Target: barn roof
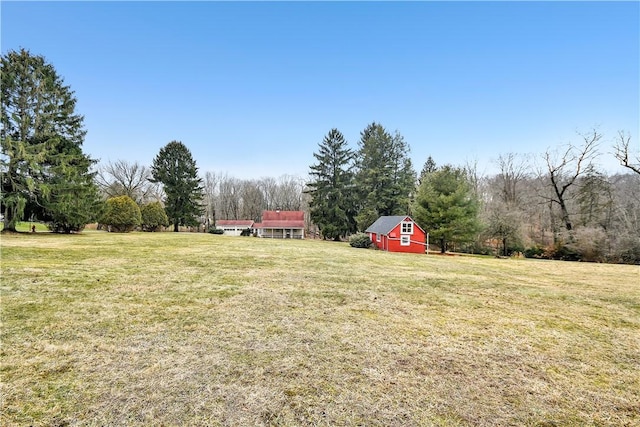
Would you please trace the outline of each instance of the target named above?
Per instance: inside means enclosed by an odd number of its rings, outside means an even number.
[[[405,215],[401,216],[382,216],[377,219],[372,225],[364,231],[368,233],[373,233],[385,235],[389,233],[401,222],[408,218],[411,220],[411,218]]]

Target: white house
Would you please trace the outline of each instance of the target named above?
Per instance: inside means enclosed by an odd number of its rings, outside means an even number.
[[[224,235],[236,236],[240,236],[243,231],[248,229],[252,229],[255,221],[249,220],[216,220],[216,228],[224,231]]]

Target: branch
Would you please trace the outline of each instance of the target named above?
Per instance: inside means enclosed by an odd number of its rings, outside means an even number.
[[[614,155],[619,162],[622,166],[627,168],[640,175],[640,154],[635,158],[636,163],[632,163],[629,159],[629,150],[631,138],[630,134],[626,133],[622,131],[618,131],[618,139],[614,146],[615,151]]]

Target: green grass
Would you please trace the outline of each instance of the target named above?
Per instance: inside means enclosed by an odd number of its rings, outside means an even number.
[[[28,222],[18,222],[16,226],[16,231],[21,232],[32,232],[32,226],[36,226],[36,232],[50,232],[46,224],[38,222]],[[0,231],[4,230],[4,223],[0,221]]]
[[[271,425],[464,426],[468,425],[579,426],[640,425],[640,269],[636,266],[389,253],[351,248],[343,243],[229,237],[190,233],[147,233],[115,234],[89,232],[68,236],[45,233],[1,235],[1,425]]]

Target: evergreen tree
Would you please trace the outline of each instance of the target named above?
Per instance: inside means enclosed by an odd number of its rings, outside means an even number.
[[[611,184],[605,175],[597,169],[593,164],[587,166],[584,177],[579,181],[580,187],[577,193],[577,200],[579,215],[579,224],[583,226],[590,226],[601,227],[606,230],[610,227],[612,216],[613,193]]]
[[[424,179],[427,174],[434,172],[438,169],[435,162],[431,156],[429,156],[426,161],[425,163],[418,179],[418,185],[420,185]]]
[[[1,200],[5,229],[15,231],[15,224],[27,215],[51,220],[53,230],[69,232],[79,230],[99,214],[96,210],[99,205],[98,194],[89,169],[95,161],[83,154],[81,148],[86,132],[83,128],[83,117],[75,112],[76,100],[70,88],[42,56],[32,56],[29,51],[23,49],[19,51],[9,51],[1,60],[2,87],[1,116],[2,129],[0,133],[2,156],[0,163],[2,193]]]
[[[169,222],[163,206],[160,202],[153,202],[145,204],[141,208],[141,223],[143,231],[158,231],[163,226],[168,226]]]
[[[110,231],[117,232],[129,232],[133,230],[138,226],[141,225],[141,210],[135,201],[127,195],[123,195],[110,198],[106,201],[106,208],[104,214],[101,219],[101,223],[110,227]]]
[[[393,136],[381,125],[374,122],[366,127],[361,133],[357,164],[357,172],[355,178],[357,192],[359,213],[356,218],[359,230],[364,230],[380,216],[385,215],[398,215],[409,214],[411,200],[415,187],[415,174],[409,156],[409,148],[404,139],[397,131]]]
[[[43,205],[44,210],[42,218],[50,223],[49,227],[51,231],[68,233],[82,230],[86,224],[97,220],[105,206],[100,196],[98,187],[94,182],[94,173],[90,173],[90,168],[95,162],[82,154],[79,147],[71,146],[67,147],[59,147],[59,154],[53,157],[51,161],[47,163],[48,171],[44,177],[44,184],[49,192],[49,197],[44,198]]]
[[[488,209],[485,229],[483,233],[487,238],[498,239],[502,245],[502,255],[509,256],[509,245],[514,246],[520,244],[520,225],[522,221],[520,212],[505,207],[505,202],[496,202]]]
[[[334,127],[327,135],[319,145],[319,151],[313,155],[319,162],[310,167],[313,180],[309,185],[311,198],[310,207],[311,220],[318,226],[324,238],[337,240],[355,231],[356,227],[354,216],[354,210],[352,190],[352,183],[353,175],[352,171],[353,151],[349,149],[343,135]]]
[[[425,176],[419,188],[414,207],[414,219],[425,231],[429,232],[431,238],[439,241],[441,252],[445,253],[449,242],[461,243],[473,241],[480,227],[477,217],[478,211],[478,202],[474,196],[464,170],[447,165]]]
[[[198,176],[198,170],[196,163],[187,147],[180,141],[172,141],[160,150],[159,154],[155,157],[152,167],[152,178],[151,182],[163,184],[166,198],[164,202],[166,214],[174,227],[174,232],[179,231],[179,225],[193,226],[198,225],[198,218],[203,212],[202,202],[203,198],[203,189],[202,180]]]

